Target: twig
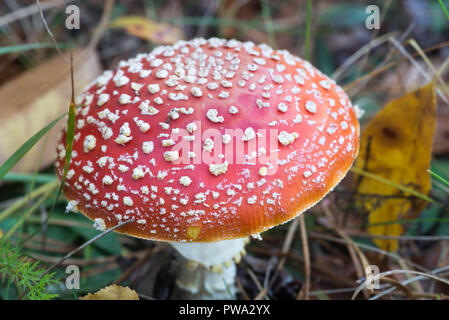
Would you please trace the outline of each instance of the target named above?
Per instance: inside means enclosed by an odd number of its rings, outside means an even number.
[[[392,1],[393,0],[385,0],[386,4],[385,4],[381,15],[379,20],[382,24],[388,11],[391,5]],[[365,67],[367,63],[369,56],[367,53],[360,62],[359,67],[358,65],[358,70],[363,70]],[[374,30],[372,33],[371,39],[373,39],[378,35],[379,31],[379,29],[374,29]]]
[[[89,268],[88,270],[81,272],[80,277],[85,278],[93,276],[107,272],[113,270],[118,269],[120,268],[117,262],[112,262],[111,263],[101,266],[94,268]]]
[[[417,23],[413,22],[406,28],[406,30],[399,35],[398,40],[400,43],[404,42],[405,40],[413,30],[415,28],[416,24]],[[388,52],[383,60],[377,66],[376,64],[376,69],[381,67],[387,64],[394,56],[397,51],[397,49],[393,48],[391,48]],[[360,83],[356,89],[352,93],[352,95],[356,95],[367,83],[370,79],[367,80],[363,82],[365,83]],[[367,61],[367,59],[366,58],[365,61],[365,65]]]
[[[56,263],[49,267],[42,275],[43,276],[53,269],[59,265],[74,254],[85,248],[87,246],[99,239],[118,228],[129,223],[134,221],[134,217],[125,221],[121,222],[115,226],[108,229],[86,242],[82,245],[72,251],[62,258]]]
[[[388,256],[398,261],[402,259],[417,269],[422,270],[426,272],[430,271],[424,267],[420,265],[402,258],[398,255],[394,253],[383,250],[376,247],[371,246],[359,243],[357,243],[357,246],[363,249],[383,254],[383,255]],[[347,244],[349,242],[345,240],[333,237],[324,235],[315,232],[311,232],[309,233],[310,237],[319,238],[339,243]]]
[[[378,75],[407,60],[404,56],[397,61],[392,62],[385,65],[377,68],[365,75],[358,78],[350,83],[343,86],[344,91],[349,91],[358,86],[362,82],[367,81]],[[426,53],[440,49],[449,45],[449,40],[429,47],[422,51]],[[412,53],[412,57],[417,57],[418,53]]]
[[[349,237],[347,235],[343,229],[338,226],[332,214],[327,207],[323,205],[323,209],[329,221],[339,236],[343,238],[347,242],[347,246],[351,259],[353,263],[358,276],[361,277],[364,275],[365,277],[367,276],[366,271],[369,263],[366,257],[362,252],[355,242]],[[365,297],[368,298],[367,293],[364,292]],[[360,264],[360,262],[363,266],[363,270]],[[359,257],[360,261],[356,258]]]
[[[250,300],[250,298],[248,294],[242,284],[239,277],[237,275],[236,277],[236,283],[239,290],[245,300]]]
[[[370,298],[370,300],[375,300],[381,297],[394,291],[396,289],[394,288],[390,288],[373,297]],[[401,282],[401,284],[405,285],[415,281],[424,279],[425,277],[420,275],[406,280]],[[446,272],[449,270],[449,266],[448,266],[440,268],[436,269],[435,268],[432,272],[431,270],[431,274],[437,274]]]
[[[398,261],[399,267],[399,268],[408,270],[412,270],[411,269],[404,260],[402,260],[402,259]],[[418,293],[422,293],[424,291],[422,286],[421,283],[417,282],[412,283],[412,285],[415,289],[416,290],[420,292]],[[409,274],[405,274],[406,279],[409,279],[411,276]]]
[[[319,290],[315,290],[310,292],[310,295],[313,296],[317,296],[321,294],[329,294],[348,293],[353,293],[355,290],[355,288],[351,287],[349,288],[339,288],[335,289]]]
[[[28,6],[12,12],[1,17],[0,18],[0,27],[7,25],[17,20],[19,20],[34,14],[39,13],[40,10],[37,4],[33,4]],[[63,0],[54,0],[52,1],[46,1],[41,4],[41,10],[46,10],[55,7],[59,6],[67,2]],[[70,2],[72,1],[67,1]]]
[[[295,235],[298,225],[298,219],[294,219],[290,225],[286,235],[284,239],[284,242],[281,251],[282,253],[286,253],[290,250],[294,237],[294,233]],[[277,268],[278,270],[282,269],[285,263],[285,259],[281,259],[281,260]]]
[[[415,50],[420,56],[430,69],[433,75],[437,80],[440,83],[441,87],[446,94],[444,97],[448,98],[449,94],[449,90],[447,88],[445,83],[440,74],[440,71],[436,69],[432,63],[425,54],[422,49],[419,45],[414,39],[409,39],[408,42]],[[443,62],[443,66],[444,68],[444,64]],[[437,91],[439,90],[441,89],[437,89]]]
[[[49,34],[54,46],[57,51],[63,58],[65,60],[69,63],[70,63],[70,61],[62,52],[59,48],[55,38],[48,25],[45,19],[42,7],[41,8],[40,0],[36,0],[37,6],[38,6],[42,21],[48,34]]]
[[[151,248],[147,249],[145,254],[141,257],[118,278],[114,283],[118,285],[127,279],[128,279],[131,274],[136,270],[156,251],[158,247],[154,247],[156,248]]]
[[[336,82],[340,76],[353,64],[359,59],[372,50],[376,47],[384,43],[389,41],[389,37],[397,33],[395,31],[390,33],[386,34],[372,40],[367,44],[363,46],[359,49],[353,54],[341,65],[334,72],[331,76]]]
[[[249,275],[253,281],[260,292],[259,293],[254,299],[255,300],[261,300],[262,298],[267,296],[266,290],[264,289],[254,273],[250,268],[246,268],[246,270]]]
[[[121,256],[115,255],[102,257],[94,258],[88,260],[80,258],[70,258],[61,263],[61,265],[69,265],[74,264],[78,266],[89,266],[99,264],[109,263],[114,262],[120,257],[128,258],[132,258],[136,257],[139,258],[143,256],[147,251],[147,249],[143,250],[140,250],[126,254],[122,254]],[[28,256],[36,260],[47,263],[55,263],[59,262],[60,258],[59,257],[51,256],[36,253],[32,253],[28,255]]]
[[[118,257],[116,256],[105,256],[107,257],[96,258],[90,259],[88,260],[80,258],[76,258],[68,259],[61,263],[61,265],[69,265],[73,264],[79,266],[87,266],[114,262],[116,261]],[[29,256],[34,259],[42,262],[49,263],[54,263],[52,264],[59,263],[60,259],[59,257],[49,256],[41,254],[35,253],[30,253]]]
[[[89,43],[87,47],[88,48],[87,52],[94,49],[98,44],[104,32],[107,28],[108,23],[111,15],[114,4],[114,0],[107,0],[104,6],[104,9],[99,23],[96,28],[94,32],[94,34]]]
[[[382,281],[392,285],[397,289],[403,292],[408,298],[412,299],[416,298],[414,296],[414,293],[408,288],[400,282],[396,280],[391,278],[386,277],[382,279]]]
[[[392,270],[377,274],[373,276],[372,281],[380,280],[381,278],[394,274],[402,274],[406,273],[418,275],[438,281],[447,284],[449,287],[449,281],[440,277],[435,276],[432,274],[410,270],[405,270],[400,269],[396,270]],[[358,293],[364,289],[367,285],[367,281],[365,281],[359,286],[358,286],[351,299],[352,300],[353,300],[357,297]]]
[[[298,219],[294,219],[290,225],[286,235],[284,239],[283,245],[281,251],[284,254],[289,252],[294,238],[298,224]],[[283,268],[286,261],[286,257],[282,257],[278,265],[277,266],[273,276],[267,286],[266,286],[261,290],[257,296],[257,297],[261,297],[265,296],[271,286],[277,278],[280,272]]]
[[[140,299],[141,298],[142,298],[146,300],[157,300],[154,298],[149,296],[142,293],[136,292]]]
[[[309,300],[310,283],[311,271],[310,254],[309,247],[308,243],[307,230],[305,222],[304,213],[299,216],[300,229],[301,233],[302,245],[305,264],[304,262],[304,270],[305,278],[304,285],[298,293],[296,299],[298,300],[302,299]]]
[[[332,283],[339,285],[350,286],[354,284],[354,281],[350,281],[345,278],[342,278],[341,275],[328,268],[321,264],[310,265],[314,271],[320,272],[323,275],[322,278],[326,278],[326,280]],[[275,255],[281,257],[285,257],[293,261],[298,262],[302,265],[304,265],[304,258],[297,254],[291,252],[283,253],[279,250],[271,250],[268,252],[262,248],[250,247],[247,251],[267,256]]]
[[[354,232],[349,232],[350,235],[353,236],[364,238],[372,238],[390,240],[414,241],[438,241],[449,240],[449,236],[401,236],[381,235],[369,234]]]
[[[446,59],[443,64],[442,63],[439,69],[438,68],[437,74],[440,78],[441,76],[445,70],[449,67],[449,57],[447,58]]]
[[[30,22],[28,19],[22,19],[24,20],[19,20],[18,23],[20,24],[26,39],[26,42],[33,42],[37,41],[36,35]],[[6,5],[11,12],[13,12],[21,9],[22,7],[18,4],[16,0],[4,0],[5,5]]]
[[[392,36],[389,40],[393,45],[397,47],[400,52],[404,55],[417,70],[427,81],[431,81],[432,79],[429,75],[413,57],[413,56],[409,54],[401,44],[393,37]],[[441,90],[437,88],[436,91],[443,101],[447,104],[449,104],[449,102],[446,97],[441,91]]]

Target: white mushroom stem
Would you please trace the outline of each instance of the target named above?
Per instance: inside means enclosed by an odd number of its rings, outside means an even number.
[[[244,251],[244,247],[247,242],[247,237],[242,239],[228,240],[206,243],[185,243],[171,242],[170,245],[176,249],[180,255],[186,259],[183,264],[179,273],[176,283],[182,289],[185,294],[182,298],[187,299],[232,299],[237,291],[235,286],[236,268],[236,262],[239,262]]]

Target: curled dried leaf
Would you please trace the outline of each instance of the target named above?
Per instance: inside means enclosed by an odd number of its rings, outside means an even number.
[[[94,293],[90,293],[82,297],[79,297],[79,300],[140,300],[136,292],[128,287],[124,287],[113,284],[102,289]]]

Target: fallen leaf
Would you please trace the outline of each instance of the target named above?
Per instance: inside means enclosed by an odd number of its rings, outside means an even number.
[[[415,91],[390,102],[367,124],[362,134],[360,152],[356,163],[356,167],[426,195],[431,187],[431,180],[427,171],[430,167],[432,144],[435,129],[436,115],[436,104],[434,82],[431,83]],[[354,180],[358,182],[357,192],[361,194],[380,195],[381,202],[367,200],[363,197],[360,205],[369,212],[369,232],[374,235],[381,235],[400,236],[403,231],[403,227],[400,223],[387,224],[387,222],[416,217],[424,208],[428,202],[418,199],[412,199],[403,196],[404,194],[394,186],[361,176]],[[398,240],[374,239],[375,244],[383,250],[394,251],[398,248]]]
[[[124,287],[113,284],[102,289],[94,293],[89,293],[83,297],[79,297],[79,300],[139,300],[137,293],[133,290],[128,287]]]
[[[71,94],[70,73],[70,65],[59,54],[48,61],[24,73],[18,77],[9,81],[0,88],[0,163],[4,163],[15,151],[33,135],[59,116],[67,111],[67,106],[70,101]],[[41,169],[53,163],[57,140],[57,134],[61,129],[63,122],[61,121],[48,133],[47,137],[40,140],[21,160],[12,170],[16,172],[33,172],[36,168]],[[74,64],[75,94],[80,93],[84,87],[97,77],[101,71],[100,61],[94,51],[76,50],[74,54]],[[42,159],[40,163],[36,162]]]
[[[145,40],[161,44],[172,44],[185,37],[181,29],[177,27],[165,23],[155,22],[142,16],[124,16],[112,21],[109,25],[110,28],[124,28],[128,34],[132,35]]]

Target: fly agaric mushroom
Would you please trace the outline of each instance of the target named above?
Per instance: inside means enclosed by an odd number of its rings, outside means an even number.
[[[77,209],[94,221],[99,229],[109,228],[124,220],[135,219],[117,230],[122,233],[142,238],[169,242],[188,262],[176,282],[194,298],[228,298],[224,282],[232,291],[236,269],[234,261],[238,262],[248,236],[257,236],[265,230],[293,219],[316,203],[338,184],[348,171],[358,152],[359,124],[349,99],[340,87],[309,63],[283,50],[274,50],[267,45],[212,38],[207,40],[200,38],[155,48],[150,54],[141,54],[130,60],[120,62],[118,69],[105,72],[79,97],[74,145],[71,162],[63,191],[69,200],[69,209]],[[60,139],[56,169],[58,176],[62,177],[65,152],[65,130]]]

